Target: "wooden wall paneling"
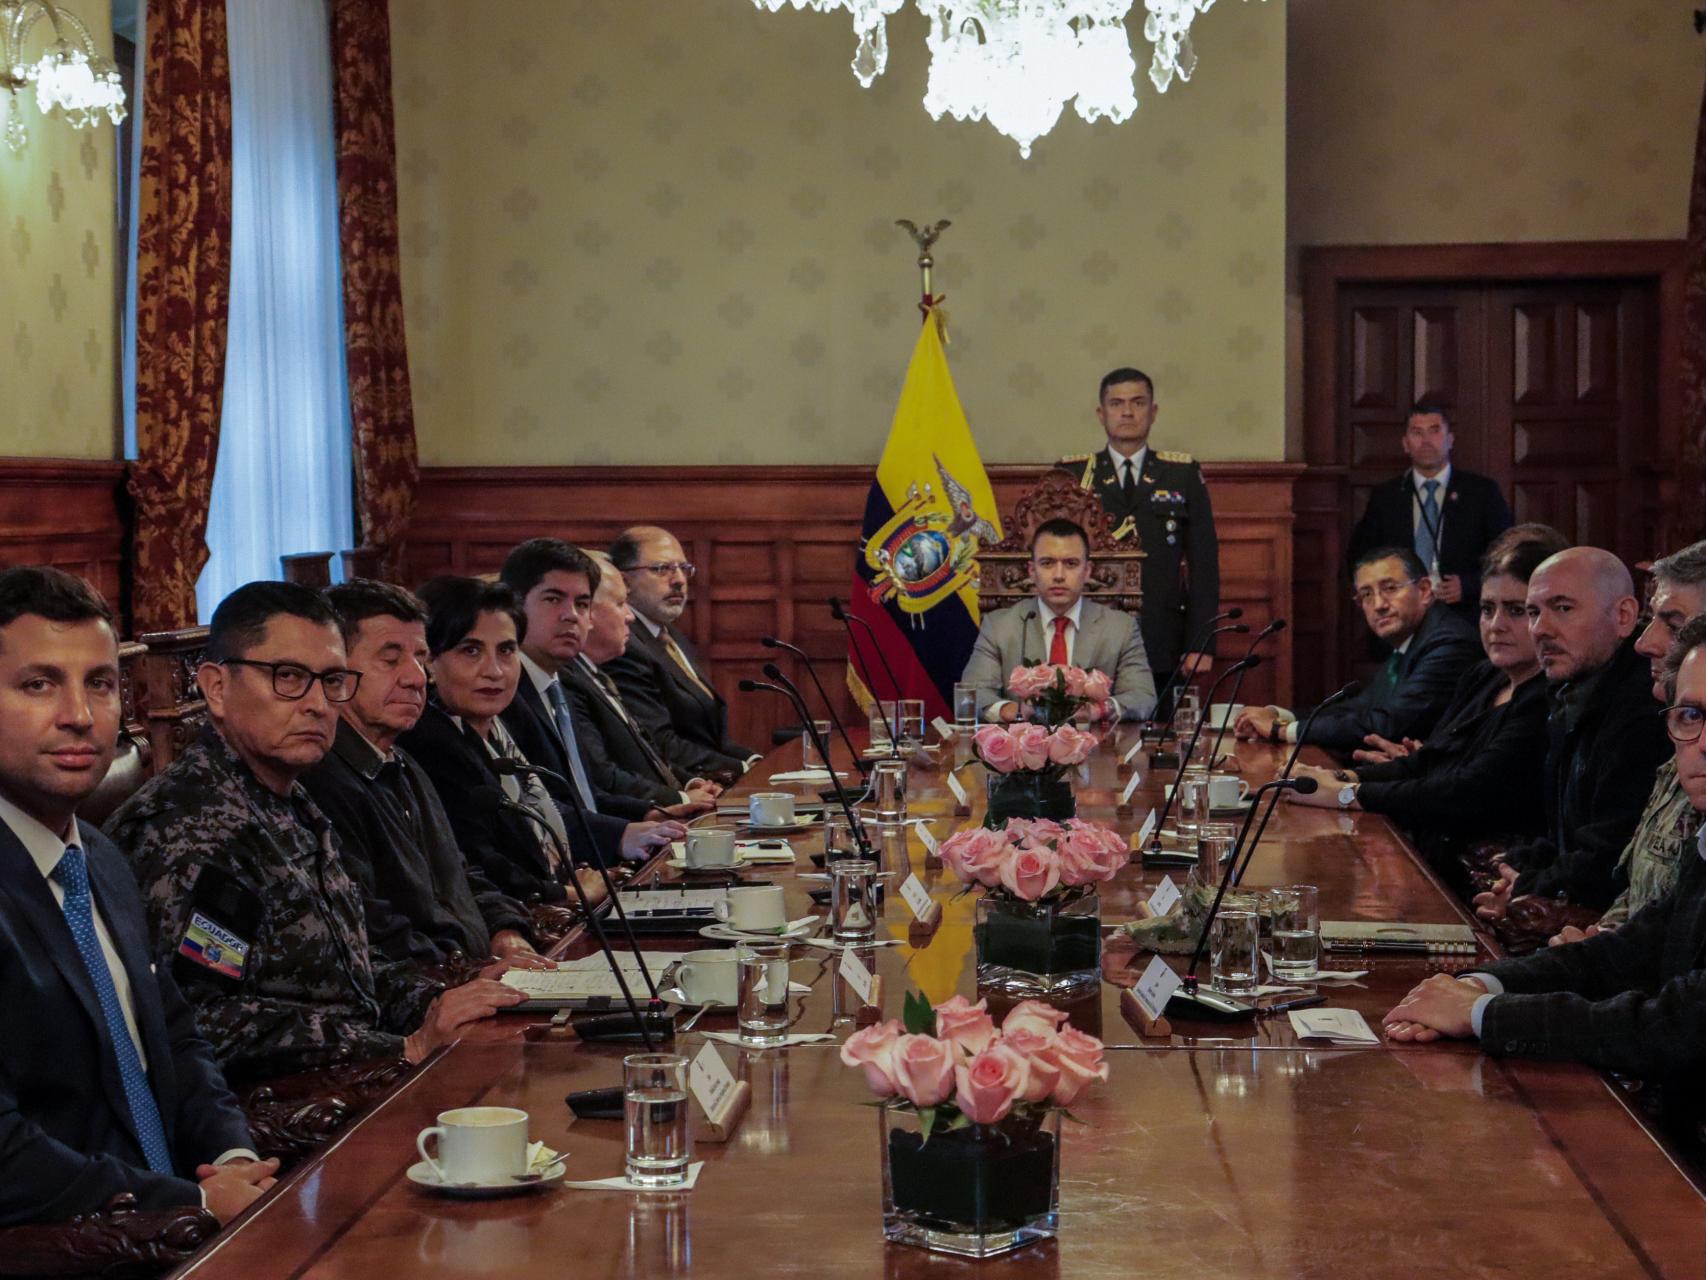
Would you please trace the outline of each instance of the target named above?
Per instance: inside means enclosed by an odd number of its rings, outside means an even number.
[[[126,534],[117,499],[124,479],[124,463],[57,459],[0,458],[0,568],[31,564],[49,565],[80,575],[97,587],[116,611],[122,608],[121,589]]]

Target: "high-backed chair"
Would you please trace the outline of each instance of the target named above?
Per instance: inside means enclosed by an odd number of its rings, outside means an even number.
[[[1109,516],[1095,492],[1083,489],[1065,472],[1051,471],[1020,497],[1009,514],[1003,516],[1005,537],[1000,542],[978,550],[980,608],[985,612],[1018,604],[1036,596],[1030,572],[1030,544],[1038,526],[1049,519],[1066,518],[1086,529],[1093,572],[1084,595],[1106,606],[1135,614],[1142,609],[1142,564],[1146,556],[1135,531],[1116,541]]]
[[[162,772],[193,739],[206,721],[207,711],[196,680],[196,672],[205,654],[208,632],[204,626],[175,631],[144,634],[139,640],[146,646],[143,715],[151,751],[151,773]]]
[[[148,651],[145,644],[132,641],[121,644],[119,650],[121,710],[121,723],[117,746],[112,765],[99,787],[79,807],[79,817],[99,826],[152,775],[152,749],[144,709],[145,664]]]
[[[340,555],[345,582],[352,579],[382,579],[382,549],[375,547],[361,547],[342,551]]]
[[[283,579],[288,582],[319,589],[331,585],[330,563],[332,552],[325,551],[282,555],[280,559]]]

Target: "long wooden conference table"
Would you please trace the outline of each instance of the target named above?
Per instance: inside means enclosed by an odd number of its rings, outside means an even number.
[[[1064,1129],[1059,1239],[978,1264],[883,1242],[877,1123],[861,1073],[841,1066],[833,1043],[758,1052],[722,1047],[725,1059],[752,1088],[752,1107],[729,1143],[696,1148],[706,1168],[691,1192],[636,1194],[554,1188],[496,1202],[442,1199],[407,1181],[417,1135],[442,1110],[478,1103],[527,1109],[534,1137],[567,1154],[571,1181],[618,1175],[624,1158],[621,1121],[576,1121],[563,1102],[568,1091],[620,1083],[621,1047],[523,1038],[535,1015],[505,1015],[440,1053],[175,1274],[200,1277],[678,1276],[927,1277],[966,1275],[1097,1277],[1687,1277],[1706,1275],[1706,1202],[1609,1082],[1585,1067],[1488,1058],[1466,1043],[1333,1050],[1297,1041],[1284,1014],[1239,1025],[1175,1022],[1170,1040],[1143,1040],[1121,1016],[1114,985],[1072,1015],[1108,1043],[1111,1077],[1073,1107],[1084,1123]],[[1324,919],[1470,921],[1381,817],[1280,805],[1244,884],[1315,883]],[[943,924],[925,946],[907,945],[909,910],[891,891],[877,936],[902,940],[874,951],[885,1016],[898,1016],[904,991],[975,996],[971,901],[947,872],[926,870],[924,845],[910,833],[905,854],[945,908]],[[852,1031],[852,1003],[830,952],[798,948],[792,976],[811,991],[797,1000],[796,1031]],[[1358,1009],[1372,1024],[1437,963],[1383,954],[1337,965],[1371,970],[1365,980],[1327,988],[1330,1005]],[[1132,815],[1116,816],[1119,756],[1132,734],[1126,729],[1101,747],[1078,794],[1080,815],[1134,831],[1172,773],[1145,774]],[[961,767],[975,814],[956,819],[942,772],[956,760],[951,746],[938,770],[912,769],[908,808],[943,837],[982,814],[981,765]],[[823,835],[815,826],[797,838],[794,868],[758,867],[750,875],[785,885],[792,918],[810,909],[804,875]],[[1104,893],[1103,922],[1128,920],[1162,877],[1134,862]],[[770,787],[769,774],[798,767],[798,746],[779,748],[731,795]],[[1246,743],[1237,753],[1252,784],[1278,768],[1275,749]],[[701,1030],[733,1030],[733,1017],[709,1016],[678,1041],[679,1052],[698,1052]],[[646,947],[687,950],[707,944],[688,938]]]

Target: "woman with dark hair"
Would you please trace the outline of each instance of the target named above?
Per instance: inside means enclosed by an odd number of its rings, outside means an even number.
[[[1462,893],[1470,889],[1458,857],[1473,843],[1533,836],[1545,833],[1544,766],[1550,705],[1526,614],[1527,582],[1539,565],[1569,543],[1548,525],[1516,525],[1493,542],[1481,562],[1480,633],[1486,659],[1465,673],[1433,733],[1423,743],[1385,744],[1387,759],[1360,765],[1355,771],[1300,766],[1296,773],[1314,777],[1319,787],[1310,797],[1287,793],[1295,803],[1383,813],[1405,828],[1429,862]]]
[[[503,890],[524,901],[563,902],[569,894],[567,876],[575,873],[590,900],[597,901],[605,892],[601,877],[590,865],[578,871],[564,863],[561,850],[568,848],[575,863],[589,863],[602,852],[617,850],[628,823],[591,813],[594,839],[607,849],[587,849],[577,822],[569,821],[533,774],[497,772],[500,759],[528,764],[498,717],[515,695],[521,673],[519,646],[526,618],[509,586],[467,577],[441,576],[428,581],[418,593],[428,612],[426,632],[433,692],[417,726],[400,736],[398,743],[420,763],[437,790],[460,848]],[[532,813],[531,818],[496,801],[499,794]]]

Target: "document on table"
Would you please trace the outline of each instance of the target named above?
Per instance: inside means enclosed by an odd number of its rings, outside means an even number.
[[[1323,1038],[1344,1046],[1376,1046],[1381,1043],[1380,1038],[1369,1027],[1361,1014],[1351,1009],[1314,1008],[1289,1011],[1288,1016],[1295,1034],[1300,1038]]]
[[[621,990],[604,954],[597,953],[576,960],[560,962],[558,968],[551,970],[509,969],[500,978],[503,983],[522,992],[532,1001],[565,1001],[598,997],[621,999]],[[627,953],[616,953],[623,975],[637,999],[644,1000],[648,994],[637,956]],[[646,966],[655,978],[660,976],[665,966],[679,958],[675,953],[643,953]]]

